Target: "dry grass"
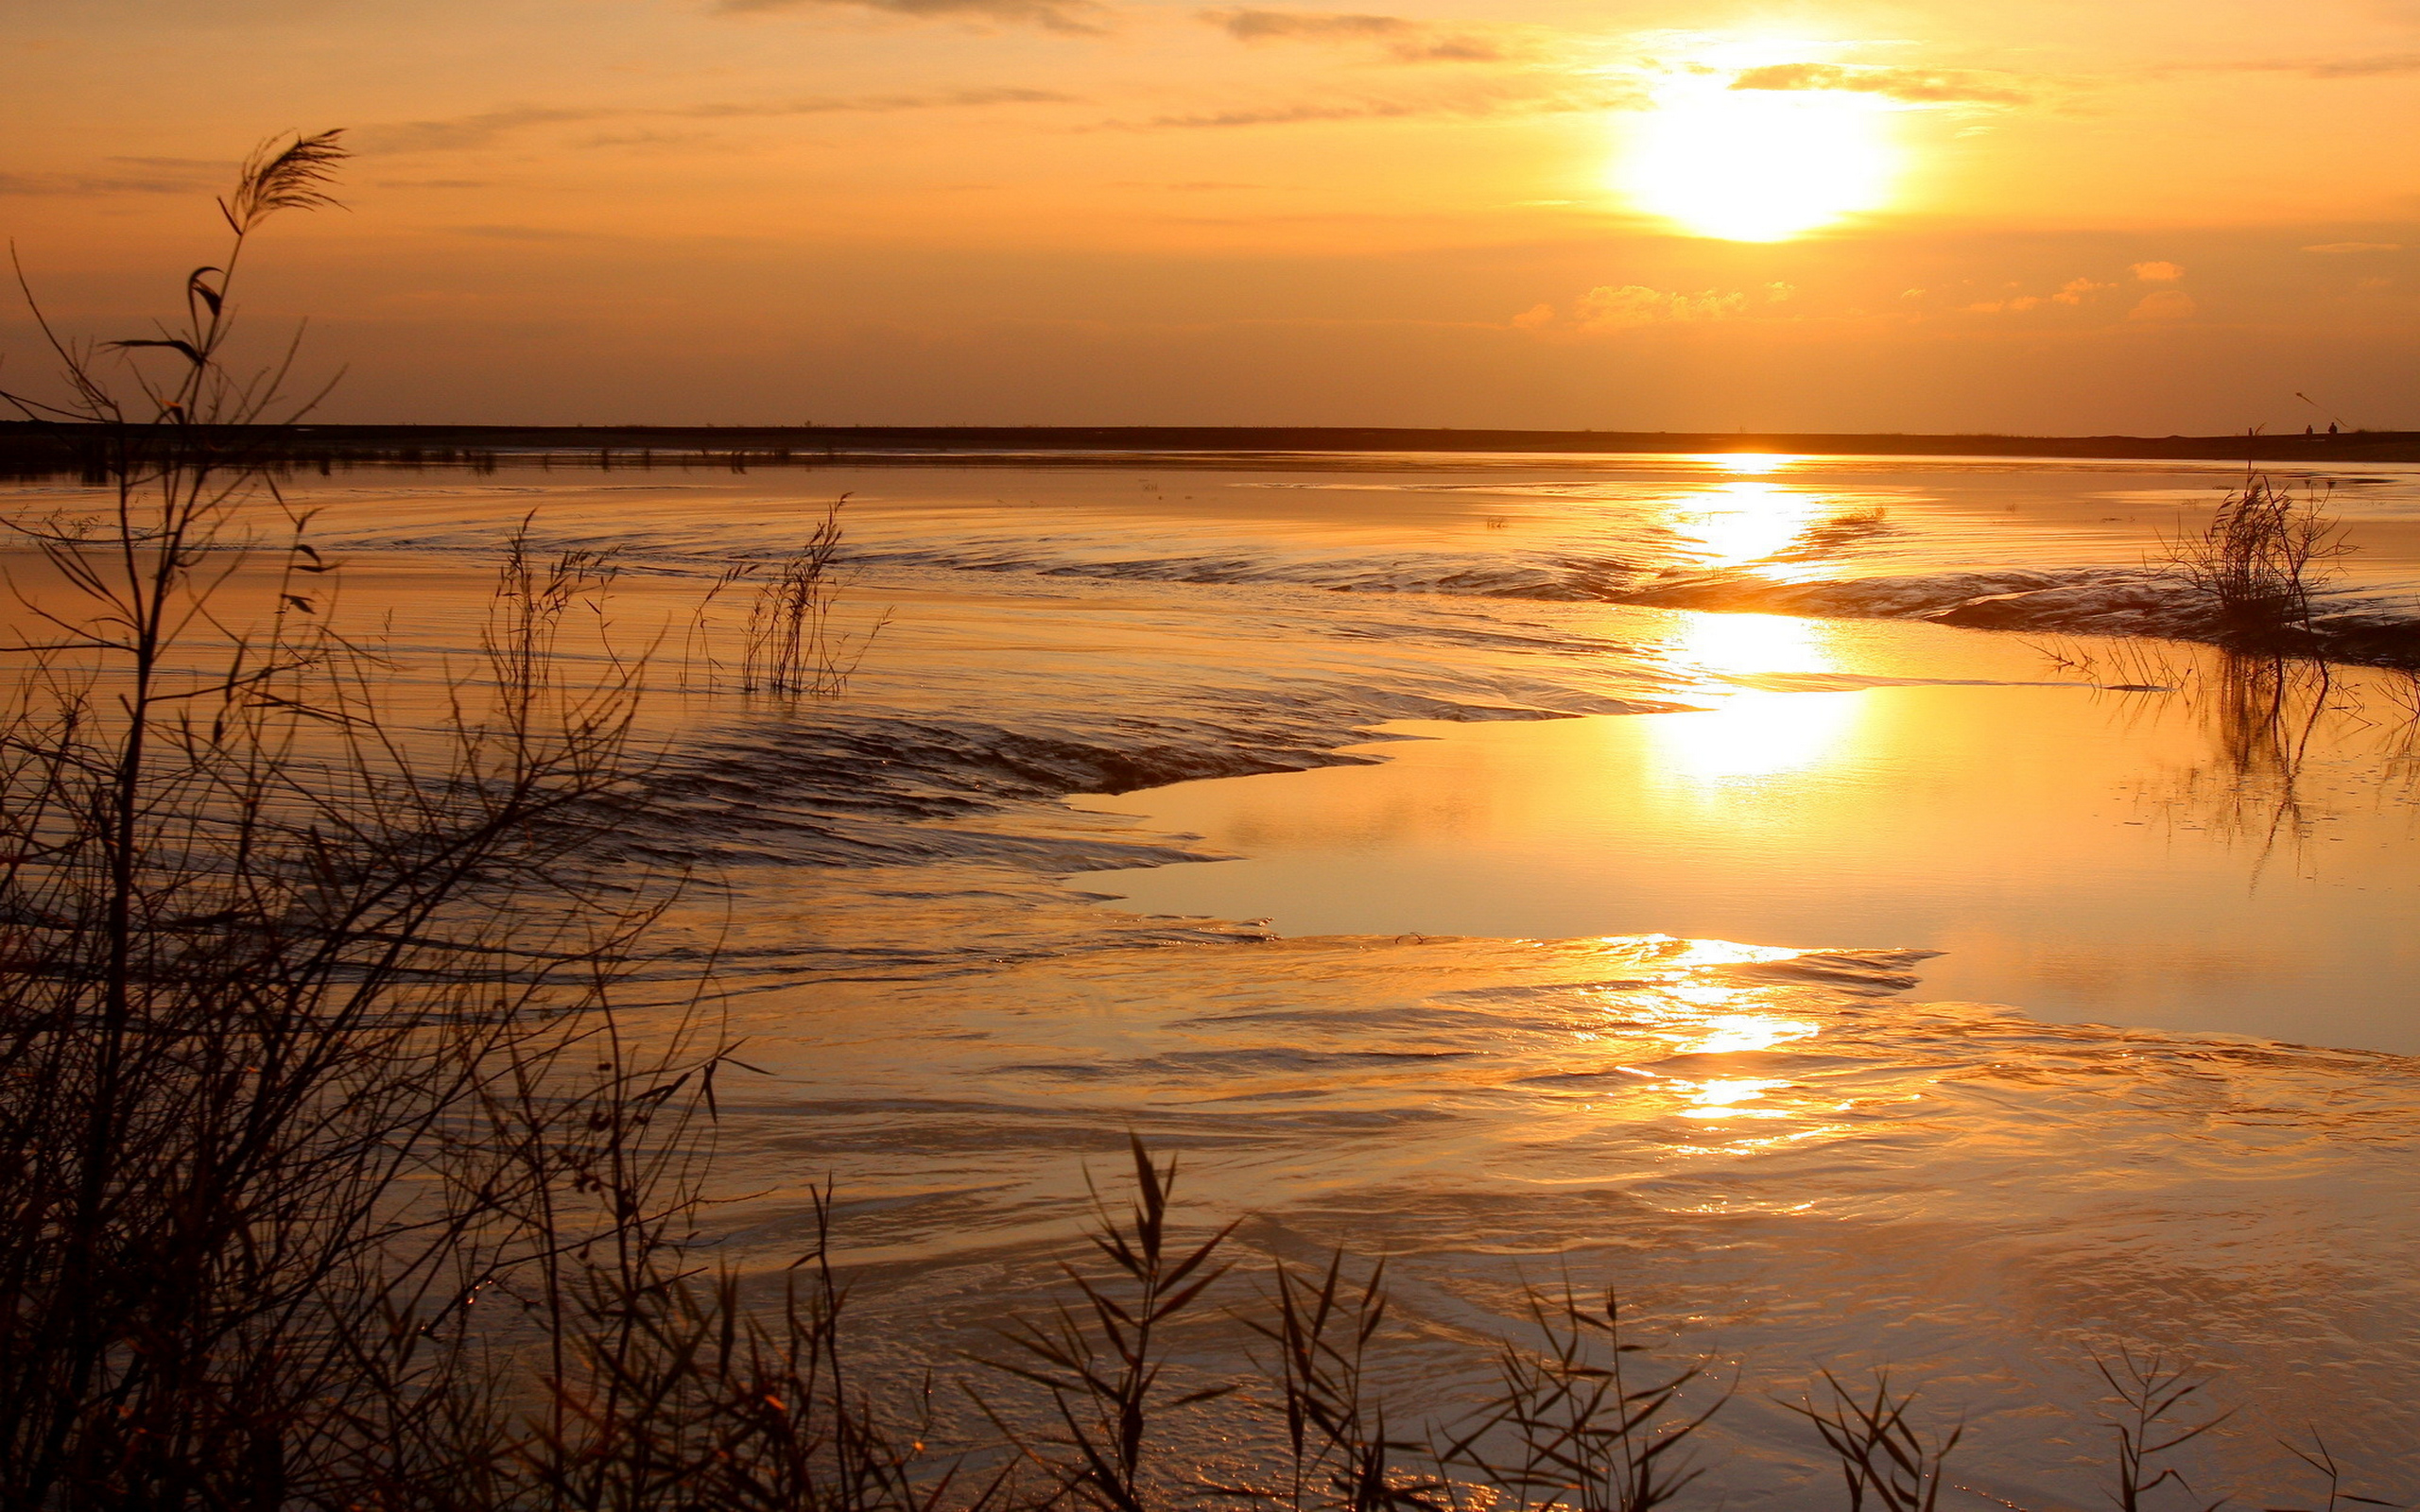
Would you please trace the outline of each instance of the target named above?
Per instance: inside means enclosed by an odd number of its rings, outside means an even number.
[[[2173,537],[2167,543],[2167,569],[2205,599],[2222,644],[2273,651],[2305,644],[2311,640],[2313,597],[2330,575],[2326,563],[2350,552],[2340,524],[2324,513],[2324,495],[2280,488],[2263,474],[2251,473],[2240,489],[2225,496],[2203,532]]]
[[[847,495],[830,503],[797,550],[769,562],[750,560],[730,563],[710,582],[690,620],[683,669],[692,684],[705,690],[832,698],[842,694],[876,637],[888,624],[887,612],[856,634],[843,634],[836,624],[839,584],[838,565],[844,536],[841,514]],[[747,596],[736,658],[726,658],[722,649],[729,633],[719,616],[724,598],[743,591]]]
[[[593,858],[649,765],[632,736],[637,667],[566,683],[554,642],[564,614],[600,588],[592,563],[509,553],[478,672],[458,679],[434,729],[394,716],[387,659],[330,628],[331,576],[296,519],[283,543],[247,541],[237,522],[274,491],[212,428],[277,411],[286,367],[240,375],[226,367],[234,268],[265,218],[315,205],[338,151],[333,132],[256,154],[223,208],[232,241],[221,264],[187,280],[185,321],[153,337],[80,347],[54,339],[68,398],[39,412],[107,432],[112,504],[91,516],[9,519],[43,580],[15,587],[35,633],[7,648],[20,663],[0,719],[0,1507],[444,1504],[499,1474],[529,1436],[507,1405],[526,1331],[551,1378],[569,1380],[581,1297],[654,1286],[694,1207],[699,1098],[721,1059],[709,1023],[677,1011],[642,1042],[625,1033],[617,988],[678,879],[604,878]],[[257,625],[224,620],[226,585],[246,572],[274,578],[276,610]]]
[[[1827,1369],[1821,1374],[1829,1394],[1824,1402],[1784,1403],[1810,1423],[1837,1462],[1851,1512],[1860,1512],[1870,1502],[1882,1512],[1934,1512],[1945,1480],[1946,1462],[1964,1434],[1963,1423],[1952,1427],[1946,1435],[1927,1435],[1910,1417],[1918,1396],[1915,1391],[1893,1392],[1887,1369],[1875,1372],[1869,1393],[1853,1392]]]

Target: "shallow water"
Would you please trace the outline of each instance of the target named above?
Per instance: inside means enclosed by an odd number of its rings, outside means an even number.
[[[1650,932],[1802,946],[1885,944],[1943,953],[1916,968],[1922,996],[2023,1005],[2031,1015],[2420,1054],[2420,944],[2406,925],[2420,896],[2413,732],[2375,674],[2343,669],[2328,687],[2287,688],[2285,709],[2213,680],[2270,675],[2189,647],[2166,646],[2168,686],[2130,692],[2009,685],[1721,689],[1702,711],[1499,726],[1392,725],[1378,765],[1201,782],[1080,802],[1240,858],[1086,878],[1146,914],[1259,918],[1285,935],[1418,934],[1556,938]],[[1729,639],[1772,638],[1775,666],[1802,651],[1827,662],[1824,628],[1806,621],[1729,622]]]
[[[2278,686],[2187,645],[2013,636],[1893,620],[2031,573],[2066,585],[2045,623],[2073,628],[2167,611],[2103,590],[2227,485],[2229,469],[2181,465],[1553,458],[1255,458],[1231,465],[905,467],[768,472],[354,474],[291,490],[348,567],[347,612],[389,622],[403,687],[471,646],[489,558],[525,510],[537,541],[620,549],[612,633],[659,649],[664,823],[627,835],[633,856],[719,875],[672,935],[717,950],[731,1026],[764,1074],[725,1084],[717,1234],[737,1261],[771,1265],[808,1242],[811,1182],[834,1178],[863,1323],[887,1360],[943,1360],[1044,1293],[1129,1128],[1186,1158],[1185,1211],[1262,1255],[1392,1254],[1402,1326],[1385,1372],[1413,1413],[1466,1401],[1527,1281],[1619,1282],[1647,1338],[1742,1370],[1702,1505],[1831,1506],[1804,1427],[1774,1403],[1817,1367],[1892,1360],[1941,1415],[1972,1422],[1958,1504],[2096,1505],[2093,1351],[2130,1343],[2190,1354],[2241,1415],[2194,1445],[2187,1469],[2259,1505],[2309,1504],[2269,1439],[2317,1420],[2375,1495],[2420,1478],[2420,1062],[2394,1055],[2410,837],[2392,679]],[[703,584],[732,558],[778,551],[850,489],[851,634],[890,612],[841,700],[736,696],[684,661]],[[2371,470],[2339,490],[2366,547],[2347,586],[2390,609],[2420,569],[2420,470]],[[1746,566],[1770,584],[1832,584],[1864,621],[1704,613],[1620,601]],[[1247,1470],[1266,1447],[1240,1422],[1204,1417],[1188,1448]],[[1212,1318],[1184,1341],[1187,1375],[1237,1369],[1235,1330]],[[1110,888],[1167,887],[1178,919],[1099,903]],[[1213,907],[1176,894],[1223,877],[1238,890]]]

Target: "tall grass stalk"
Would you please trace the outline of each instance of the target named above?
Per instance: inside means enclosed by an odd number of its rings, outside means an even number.
[[[483,666],[456,678],[424,716],[398,710],[392,663],[330,627],[336,576],[287,512],[285,540],[262,544],[247,523],[282,501],[226,433],[296,412],[283,396],[292,356],[254,373],[228,367],[234,277],[250,237],[276,212],[318,208],[342,151],[333,131],[262,149],[220,207],[233,239],[220,263],[187,276],[183,321],[149,337],[78,346],[43,326],[60,363],[62,397],[12,396],[23,412],[99,438],[111,503],[94,514],[9,518],[25,572],[10,582],[31,632],[6,647],[20,668],[0,709],[0,1508],[454,1504],[510,1471],[511,1362],[533,1347],[568,1380],[567,1326],[588,1296],[636,1295],[665,1275],[695,1205],[700,1095],[720,1061],[710,1025],[678,1007],[642,1037],[627,1032],[616,990],[672,883],[603,874],[595,860],[649,765],[632,733],[638,667],[567,683],[555,640],[563,613],[596,584],[580,561],[537,573],[517,548],[498,587]],[[273,609],[246,623],[230,599],[265,577]]]
[[[2310,635],[2314,594],[2325,585],[2328,562],[2352,551],[2338,522],[2325,515],[2320,497],[2279,487],[2263,474],[2250,473],[2241,488],[2226,495],[2203,531],[2172,537],[2166,542],[2168,569],[2205,597],[2222,639],[2238,645],[2272,649],[2307,641]]]
[[[1275,1349],[1263,1368],[1280,1393],[1289,1457],[1288,1487],[1282,1497],[1233,1486],[1226,1493],[1254,1500],[1281,1500],[1295,1512],[1401,1512],[1436,1507],[1441,1500],[1434,1481],[1399,1474],[1395,1456],[1421,1452],[1421,1441],[1390,1437],[1386,1407],[1366,1381],[1369,1358],[1386,1320],[1385,1262],[1374,1263],[1358,1284],[1347,1280],[1345,1251],[1333,1252],[1323,1273],[1303,1276],[1278,1261],[1270,1268],[1272,1317],[1246,1317],[1246,1325]]]
[[[1947,1460],[1964,1435],[1963,1423],[1953,1427],[1945,1437],[1927,1437],[1910,1418],[1918,1393],[1893,1391],[1887,1370],[1876,1371],[1869,1393],[1853,1392],[1827,1369],[1822,1374],[1829,1394],[1825,1401],[1784,1402],[1785,1406],[1807,1419],[1838,1464],[1851,1512],[1862,1512],[1870,1501],[1881,1512],[1933,1512],[1946,1482],[1944,1473]]]
[[[1012,1431],[1009,1435],[1028,1461],[1048,1470],[1065,1490],[1108,1512],[1145,1512],[1157,1502],[1147,1479],[1155,1421],[1161,1415],[1222,1397],[1237,1388],[1232,1382],[1170,1396],[1162,1389],[1166,1332],[1228,1268],[1215,1258],[1235,1226],[1228,1225],[1189,1248],[1175,1246],[1168,1223],[1178,1162],[1157,1163],[1138,1136],[1129,1136],[1136,1195],[1124,1221],[1095,1190],[1097,1226],[1087,1238],[1110,1269],[1099,1277],[1063,1266],[1081,1305],[1060,1304],[1045,1318],[1020,1317],[1001,1334],[1014,1352],[1011,1359],[985,1362],[996,1369],[1047,1391],[1063,1433],[1041,1444]]]
[[[829,696],[842,692],[879,626],[853,643],[844,643],[835,632],[832,621],[837,600],[836,567],[843,539],[840,516],[846,495],[829,505],[802,546],[771,563],[757,586],[748,615],[739,678],[740,691]]]
[[[2164,1462],[2170,1453],[2219,1426],[2234,1414],[2229,1410],[2189,1420],[2209,1380],[2158,1354],[2121,1349],[2112,1357],[2094,1356],[2092,1365],[2113,1394],[2112,1409],[2104,1413],[2103,1421],[2116,1442],[2115,1480],[2109,1494],[2120,1512],[2140,1512],[2149,1494],[2171,1484],[2188,1494],[2193,1489],[2180,1470]],[[2207,1503],[2203,1512],[2211,1512],[2230,1498],[2222,1497]]]
[[[1680,1400],[1685,1388],[1705,1375],[1702,1365],[1666,1372],[1645,1372],[1635,1359],[1646,1348],[1624,1340],[1617,1297],[1608,1288],[1599,1303],[1585,1302],[1568,1281],[1559,1293],[1530,1292],[1527,1305],[1540,1343],[1532,1349],[1506,1342],[1498,1355],[1499,1390],[1488,1409],[1440,1452],[1441,1463],[1476,1469],[1511,1495],[1518,1507],[1572,1512],[1646,1512],[1673,1501],[1704,1472],[1692,1459],[1693,1439],[1727,1405],[1732,1392],[1724,1387],[1693,1411]]]

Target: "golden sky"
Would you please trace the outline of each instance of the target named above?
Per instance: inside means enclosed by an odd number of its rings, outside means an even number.
[[[1319,424],[2157,433],[2420,421],[2420,0],[1942,0],[1828,5],[1430,1],[1371,10],[1103,0],[79,0],[0,9],[0,225],[64,323],[107,337],[173,297],[184,267],[212,259],[210,194],[252,142],[275,130],[349,128],[348,210],[275,223],[249,274],[256,335],[312,317],[308,362],[347,372],[324,418],[398,421]]]

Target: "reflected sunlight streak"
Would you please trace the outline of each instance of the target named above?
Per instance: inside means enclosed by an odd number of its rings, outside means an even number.
[[[1737,1014],[1719,1016],[1709,1021],[1702,1038],[1680,1047],[1683,1053],[1718,1054],[1763,1051],[1790,1040],[1810,1038],[1818,1032],[1815,1023],[1761,1015]]]
[[[1852,692],[1778,692],[1745,690],[1729,696],[1721,705],[1707,712],[1659,715],[1651,735],[1665,770],[1685,782],[1717,783],[1744,779],[1761,779],[1821,765],[1852,731],[1863,713],[1862,701]]]
[[[1822,496],[1808,494],[1771,482],[1744,479],[1720,484],[1691,501],[1708,506],[1695,517],[1682,516],[1708,554],[1711,568],[1734,567],[1758,561],[1786,550],[1822,517]]]
[[[1672,652],[1702,676],[1725,679],[1750,677],[1761,674],[1821,674],[1840,670],[1828,648],[1829,633],[1821,622],[1787,616],[1751,613],[1699,613],[1688,615],[1670,644]]]
[[[1691,1087],[1687,1099],[1693,1106],[1678,1110],[1681,1117],[1706,1120],[1736,1118],[1772,1119],[1788,1116],[1785,1110],[1737,1106],[1761,1098],[1766,1091],[1788,1085],[1784,1080],[1741,1078],[1712,1080],[1696,1084],[1678,1084]]]
[[[1804,459],[1793,454],[1740,453],[1703,454],[1698,459],[1727,472],[1762,474],[1777,471]]]

